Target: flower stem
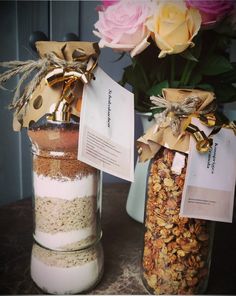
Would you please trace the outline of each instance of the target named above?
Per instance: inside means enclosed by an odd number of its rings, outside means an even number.
[[[175,76],[175,59],[174,55],[171,55],[171,72],[170,83],[170,87],[173,87]]]
[[[185,85],[187,84],[191,74],[191,69],[190,64],[191,66],[191,62],[189,59],[185,65],[180,81],[180,85],[186,86]]]

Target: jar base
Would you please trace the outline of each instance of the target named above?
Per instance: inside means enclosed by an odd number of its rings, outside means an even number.
[[[76,294],[91,290],[99,283],[103,275],[104,263],[103,249],[100,242],[97,245],[90,248],[77,251],[64,252],[52,251],[43,248],[35,243],[33,246],[31,260],[31,277],[36,286],[41,290],[49,294]]]

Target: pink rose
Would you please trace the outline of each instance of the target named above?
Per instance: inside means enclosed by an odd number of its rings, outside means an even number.
[[[111,1],[107,0],[103,0],[102,3],[103,6],[107,8],[107,7],[112,5],[116,3],[117,2],[119,1],[117,0],[109,0]]]
[[[107,7],[112,5],[118,2],[120,0],[103,0],[102,3],[102,5],[97,6],[96,9],[98,11],[104,11]]]
[[[150,8],[148,4],[150,2],[134,1],[126,1],[128,0],[118,2],[113,5],[109,6],[103,11],[99,11],[99,19],[94,25],[97,30],[93,33],[100,38],[99,45],[101,47],[109,47],[118,51],[124,51],[131,52],[131,57],[139,53],[150,44],[146,41],[149,35],[149,31],[145,25],[145,22],[148,17],[150,13]]]
[[[191,7],[197,8],[201,14],[202,20],[202,24],[205,25],[217,22],[218,21],[233,9],[235,1],[233,0],[186,0],[187,5]]]

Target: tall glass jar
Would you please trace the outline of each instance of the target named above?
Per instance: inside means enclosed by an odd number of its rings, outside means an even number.
[[[142,258],[142,277],[144,285],[150,293],[157,294],[200,294],[204,293],[207,287],[211,258],[211,254],[214,230],[214,222],[189,218],[179,216],[183,187],[185,179],[187,156],[186,157],[185,164],[180,174],[172,173],[172,167],[175,151],[163,147],[157,154],[150,164],[149,175],[147,179],[147,187],[145,211],[145,223],[144,242]]]
[[[72,120],[65,122],[50,121],[45,119],[40,121],[35,124],[28,130],[28,134],[32,143],[33,163],[34,212],[34,234],[35,244],[32,251],[31,270],[31,275],[36,284],[46,292],[53,293],[52,286],[44,275],[53,276],[55,282],[61,281],[61,277],[67,277],[70,273],[68,268],[73,266],[73,262],[75,263],[73,276],[77,274],[78,285],[73,287],[73,293],[78,293],[83,291],[82,280],[84,276],[81,266],[86,265],[91,274],[91,280],[89,286],[89,278],[86,285],[86,289],[94,285],[101,276],[103,268],[103,258],[102,247],[99,243],[101,236],[101,225],[100,221],[101,209],[101,176],[100,171],[82,162],[77,159],[79,130],[79,122]],[[54,274],[54,270],[59,265],[63,267],[59,273]],[[62,294],[67,293],[69,288],[65,284],[65,290],[59,290]],[[44,267],[52,266],[54,263],[54,269]],[[92,257],[93,264],[89,265]],[[45,283],[42,283],[42,279],[45,279]],[[84,261],[81,259],[84,255]]]

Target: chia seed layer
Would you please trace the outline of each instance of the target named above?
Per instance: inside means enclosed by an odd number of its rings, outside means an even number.
[[[87,263],[95,260],[102,257],[102,249],[101,245],[96,245],[90,248],[85,249],[78,251],[65,252],[59,251],[54,251],[43,248],[37,244],[34,244],[33,247],[32,252],[32,256],[36,257],[38,260],[49,266],[58,267],[68,268],[83,265]]]
[[[61,231],[66,232],[83,228],[90,227],[96,223],[97,211],[97,201],[96,196],[77,198],[73,200],[66,200],[55,198],[39,197],[35,196],[35,221],[37,229],[44,232],[53,234]]]

